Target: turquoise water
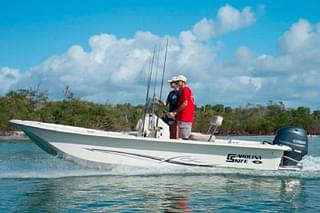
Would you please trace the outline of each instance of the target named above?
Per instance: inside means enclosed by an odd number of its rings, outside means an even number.
[[[58,159],[47,154],[29,141],[0,141],[0,212],[313,212],[320,212],[320,138],[310,138],[309,155],[303,159],[304,167],[303,171],[254,171],[250,170],[195,168],[190,169],[184,168],[177,170],[169,170],[135,169],[123,167],[118,167],[112,170],[89,169],[69,161]],[[263,140],[267,139],[260,137],[250,137],[244,139]]]

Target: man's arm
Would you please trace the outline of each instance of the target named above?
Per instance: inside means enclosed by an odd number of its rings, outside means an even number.
[[[178,113],[182,111],[187,107],[188,103],[187,99],[186,101],[185,99],[181,105],[180,105],[176,111],[176,113]]]
[[[161,99],[157,96],[156,97],[155,95],[154,100],[157,101],[162,105],[167,106],[168,102],[168,100],[167,102],[168,98],[166,101],[159,100]]]
[[[170,117],[175,117],[177,113],[181,112],[182,111],[187,107],[188,103],[188,101],[186,100],[184,101],[183,102],[178,108],[175,112],[169,112]]]

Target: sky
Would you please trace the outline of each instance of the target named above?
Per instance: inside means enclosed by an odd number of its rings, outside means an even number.
[[[78,98],[101,103],[127,103],[140,104],[144,103],[151,60],[155,51],[154,75],[152,79],[152,91],[159,95],[165,52],[165,41],[169,41],[165,77],[165,81],[174,75],[183,74],[188,78],[187,83],[192,89],[197,105],[218,104],[235,107],[256,104],[266,105],[271,101],[282,102],[289,107],[305,106],[315,110],[320,109],[320,27],[320,1],[314,0],[305,1],[297,0],[286,1],[258,0],[227,1],[221,0],[150,0],[146,1],[122,0],[92,0],[44,1],[0,0],[0,95],[5,95],[8,91],[23,88],[39,88],[54,100],[63,98],[66,85],[70,87]],[[169,84],[165,83],[163,97],[169,92]]]

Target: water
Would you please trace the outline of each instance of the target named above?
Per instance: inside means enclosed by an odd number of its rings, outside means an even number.
[[[320,138],[310,138],[309,155],[303,159],[304,169],[300,171],[255,171],[249,170],[197,168],[188,169],[170,170],[135,169],[123,167],[118,167],[112,170],[99,170],[89,169],[69,161],[58,159],[47,154],[29,141],[0,141],[0,212],[252,212],[320,212]],[[258,138],[250,137],[244,139],[263,140],[266,138]]]

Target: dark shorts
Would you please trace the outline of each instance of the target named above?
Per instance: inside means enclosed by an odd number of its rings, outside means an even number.
[[[171,125],[175,123],[177,121],[173,119],[168,117],[166,114],[163,118],[162,116],[162,120],[169,125]]]

